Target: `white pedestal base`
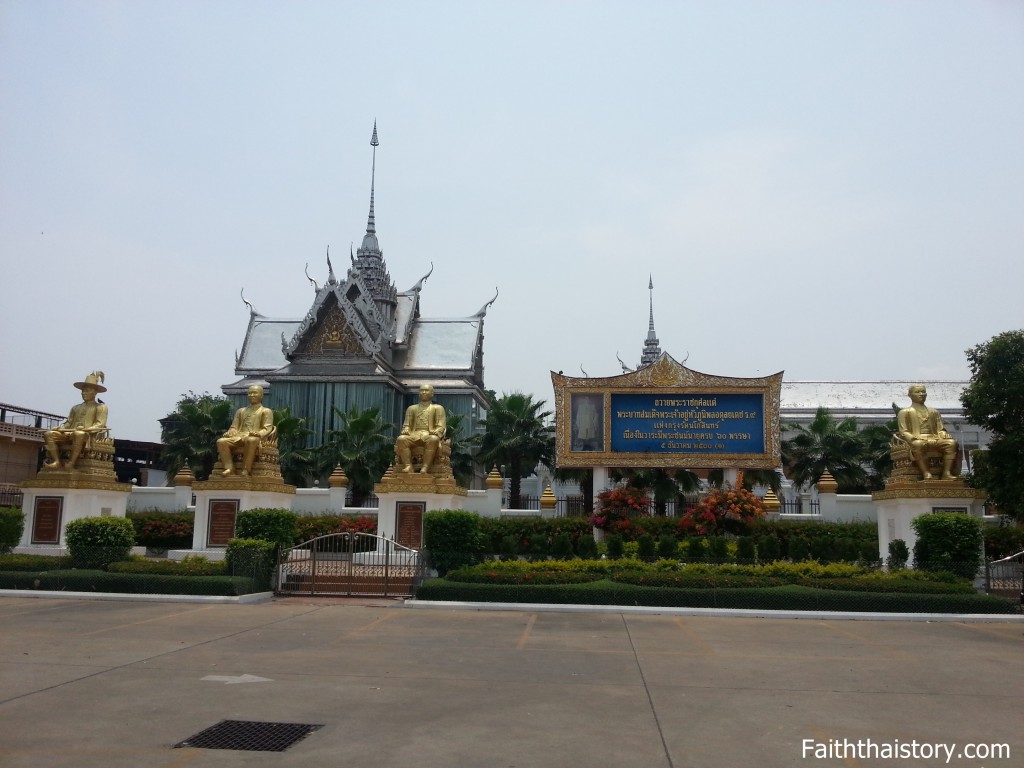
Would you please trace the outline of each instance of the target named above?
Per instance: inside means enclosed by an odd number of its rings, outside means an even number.
[[[237,512],[259,508],[277,508],[292,509],[294,497],[294,486],[282,486],[291,490],[275,491],[246,488],[244,480],[232,481],[196,482],[192,487],[196,500],[193,545],[192,550],[174,550],[186,554],[202,554],[214,559],[210,552],[223,552],[224,546],[211,546],[208,541],[211,512],[211,502],[228,501],[237,501]]]
[[[397,512],[399,503],[425,503],[424,512],[445,509],[462,509],[467,496],[456,494],[401,492],[395,493],[383,492],[377,492],[379,500],[377,522],[377,535],[394,540],[397,535]]]
[[[880,557],[884,563],[889,555],[889,542],[901,538],[907,546],[912,560],[916,536],[912,526],[913,520],[922,515],[940,511],[961,511],[979,518],[983,517],[983,508],[986,492],[964,487],[961,483],[952,483],[948,481],[922,481],[911,488],[887,489],[872,495],[877,512],[877,525]]]
[[[31,487],[23,487],[23,507],[25,518],[25,526],[18,548],[28,552],[61,549],[65,546],[65,531],[67,523],[81,518],[105,516],[125,517],[131,485],[118,483],[124,486],[124,490],[107,490],[83,488]],[[33,541],[33,536],[36,531],[36,502],[38,498],[59,499],[60,513],[58,541],[54,541],[48,536],[49,541]]]

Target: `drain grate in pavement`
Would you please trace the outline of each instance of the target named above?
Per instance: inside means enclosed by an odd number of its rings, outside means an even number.
[[[283,752],[312,732],[322,727],[322,724],[307,724],[224,720],[174,745],[176,748],[184,747],[249,751],[262,751]]]

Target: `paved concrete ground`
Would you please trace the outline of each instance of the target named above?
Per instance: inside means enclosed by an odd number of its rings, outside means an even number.
[[[358,604],[286,598],[260,604],[212,605],[0,598],[0,767],[9,768],[159,766],[295,766],[389,768],[519,768],[633,766],[652,767],[945,766],[945,757],[922,760],[802,759],[802,739],[873,740],[877,743],[1006,743],[1012,751],[1010,759],[952,760],[951,766],[1024,766],[1024,626],[1020,623],[884,622],[468,610],[413,610],[398,603]],[[225,719],[324,724],[322,728],[283,753],[172,748],[174,744]],[[263,682],[228,683],[206,677],[265,677]]]

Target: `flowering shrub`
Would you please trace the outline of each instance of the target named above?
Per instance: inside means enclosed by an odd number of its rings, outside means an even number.
[[[194,525],[191,520],[174,521],[153,519],[143,522],[141,526],[136,528],[136,540],[140,546],[145,546],[153,548],[175,548],[190,547],[193,542]]]
[[[634,487],[629,486],[603,491],[597,496],[597,511],[589,518],[589,522],[596,527],[608,530],[621,521],[627,521],[632,518],[649,514],[649,500],[645,491]]]
[[[187,510],[172,512],[162,512],[154,510],[129,511],[126,516],[132,523],[134,528],[136,545],[151,548],[190,548],[193,542],[194,513]]]
[[[688,509],[679,522],[680,528],[689,535],[720,535],[724,533],[742,534],[747,532],[751,524],[763,516],[764,512],[761,500],[751,491],[741,488],[713,488],[706,493],[695,508]]]
[[[297,525],[298,529],[296,544],[321,536],[334,533],[358,533],[377,534],[377,516],[333,515],[321,515],[319,516],[305,516],[299,517]]]

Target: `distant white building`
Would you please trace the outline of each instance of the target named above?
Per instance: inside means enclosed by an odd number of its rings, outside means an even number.
[[[970,452],[988,447],[991,436],[985,429],[969,423],[964,418],[960,395],[969,382],[941,380],[829,381],[784,381],[782,386],[780,415],[784,424],[809,424],[819,407],[825,407],[838,419],[853,417],[863,426],[886,423],[895,417],[893,405],[901,409],[911,404],[907,393],[910,385],[921,384],[927,388],[927,405],[939,411],[946,429],[958,442],[965,455],[964,468],[968,468]]]

